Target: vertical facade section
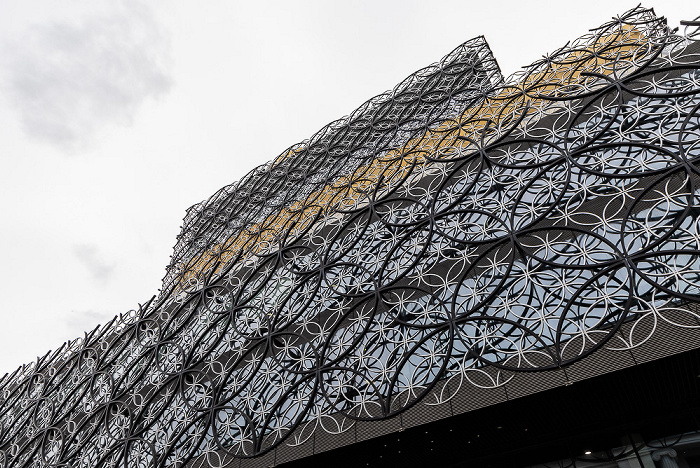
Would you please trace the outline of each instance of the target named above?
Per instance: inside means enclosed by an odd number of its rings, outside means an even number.
[[[0,468],[34,466],[57,467],[177,466],[218,467],[276,463],[520,396],[635,364],[617,356],[650,360],[700,345],[686,338],[682,349],[670,341],[650,347],[661,326],[679,335],[698,329],[697,303],[700,296],[700,171],[700,45],[691,37],[676,36],[651,10],[636,8],[551,54],[504,81],[483,37],[474,39],[322,130],[189,211],[159,297],[0,381]]]

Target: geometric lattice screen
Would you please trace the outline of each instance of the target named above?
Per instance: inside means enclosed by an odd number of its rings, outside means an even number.
[[[0,380],[0,467],[86,467],[245,466],[272,452],[297,459],[312,438],[340,439],[360,423],[368,428],[395,419],[416,406],[435,413],[457,396],[497,389],[523,373],[561,371],[603,349],[613,354],[628,352],[653,339],[660,324],[680,330],[700,328],[700,34],[693,28],[678,36],[653,11],[637,7],[504,80],[484,38],[467,41],[438,62],[411,75],[391,91],[372,98],[348,116],[332,124],[189,210],[160,294],[139,309],[123,315]]]

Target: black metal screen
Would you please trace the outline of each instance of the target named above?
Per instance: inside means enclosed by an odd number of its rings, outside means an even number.
[[[436,64],[414,73],[392,91],[373,98],[352,113],[189,210],[159,297],[0,380],[0,467],[99,467],[223,466],[270,452],[283,444],[299,458],[310,440],[344,444],[372,436],[372,427],[400,425],[403,416],[427,420],[451,415],[458,394],[499,402],[493,392],[520,378],[522,392],[537,391],[537,371],[565,371],[597,351],[622,356],[652,340],[661,325],[681,331],[700,327],[696,306],[700,292],[700,171],[700,43],[692,24],[684,36],[674,34],[652,11],[637,7],[504,80],[483,38],[468,41]],[[368,430],[358,436],[358,423]]]

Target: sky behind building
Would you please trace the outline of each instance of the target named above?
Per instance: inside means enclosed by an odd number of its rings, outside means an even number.
[[[468,38],[485,34],[505,76],[633,6],[632,2],[594,1],[557,4],[550,2],[387,1],[377,2],[237,2],[211,1],[204,5],[181,1],[163,3],[127,1],[64,2],[0,0],[0,218],[3,224],[0,233],[0,376],[148,299],[158,291],[185,210],[336,119],[346,115],[369,98],[394,86],[411,72],[436,61]],[[655,12],[668,17],[671,27],[700,13],[689,1],[659,1]]]

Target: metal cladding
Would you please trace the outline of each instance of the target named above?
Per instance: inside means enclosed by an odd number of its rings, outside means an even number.
[[[700,262],[700,38],[695,27],[677,36],[650,10],[636,8],[547,56],[505,81],[483,38],[468,41],[438,63],[413,74],[391,91],[369,100],[349,116],[334,123],[189,211],[159,297],[0,380],[0,467],[105,467],[224,466],[286,447],[301,446],[321,434],[344,434],[361,422],[388,420],[419,404],[437,411],[459,392],[499,388],[521,373],[565,369],[599,349],[625,354],[652,338],[659,322],[680,329],[699,328]]]

